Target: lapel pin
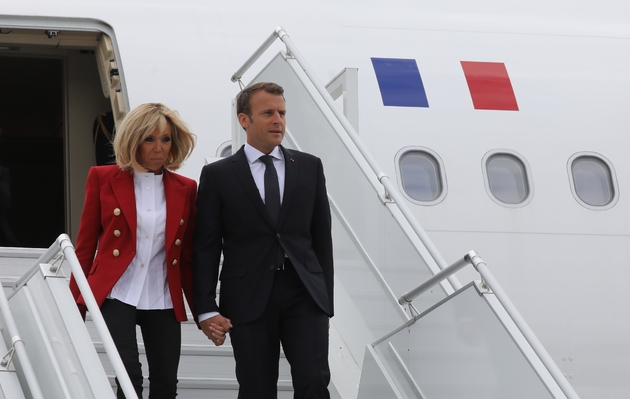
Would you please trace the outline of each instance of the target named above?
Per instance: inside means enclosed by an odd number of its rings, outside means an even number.
[[[294,162],[294,158],[290,158],[290,161],[293,162]]]

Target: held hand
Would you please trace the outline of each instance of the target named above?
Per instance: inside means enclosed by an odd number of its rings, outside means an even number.
[[[224,343],[225,339],[225,334],[231,331],[232,325],[230,319],[225,318],[220,314],[205,320],[199,323],[201,328],[204,333],[216,346],[220,346]]]

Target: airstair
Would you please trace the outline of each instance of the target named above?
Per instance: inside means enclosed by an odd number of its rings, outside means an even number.
[[[48,399],[65,398],[70,399],[115,398],[115,378],[128,379],[99,312],[92,309],[83,322],[68,287],[71,270],[80,270],[69,238],[62,234],[48,250],[9,248],[0,248],[0,267],[5,296],[0,295],[1,318],[0,325],[4,340],[0,340],[0,356],[7,354],[0,362],[0,399],[43,398]],[[229,340],[221,347],[216,347],[198,330],[189,312],[189,321],[182,324],[182,352],[179,370],[178,398],[186,399],[210,397],[220,399],[236,398],[238,387],[235,376],[233,355]],[[280,399],[293,398],[289,366],[282,355],[278,387]],[[144,372],[148,370],[141,333],[138,328],[139,348]],[[128,398],[135,398],[135,393],[128,380],[125,393]],[[144,398],[148,397],[148,382],[145,377]],[[16,350],[6,350],[12,344]],[[25,368],[27,362],[33,365]],[[30,390],[40,391],[31,394]]]
[[[320,83],[285,31],[279,27],[231,78],[240,84],[242,76],[277,39],[285,45],[251,81],[272,81],[282,85],[292,114],[283,145],[318,155],[324,163],[332,212],[335,255],[335,316],[331,321],[330,339],[331,391],[333,398],[354,399],[411,398],[574,398],[578,397],[496,281],[482,258],[472,251],[448,265],[439,254],[393,184],[364,147],[356,132],[357,121],[351,87],[356,87],[356,70],[346,70],[326,86]],[[2,341],[0,345],[0,385],[6,398],[113,398],[114,375],[121,380],[129,398],[135,398],[98,310],[86,297],[90,313],[86,324],[81,319],[67,287],[67,276],[78,267],[70,240],[63,234],[48,250],[0,249],[0,274],[7,300],[0,294]],[[180,398],[235,398],[237,386],[230,343],[217,348],[207,341],[193,322],[184,323],[179,390]],[[279,398],[292,398],[289,369],[285,361],[281,362]],[[479,272],[480,279],[462,285],[452,274],[469,264]],[[330,95],[345,93],[347,108],[344,116]],[[233,126],[233,148],[245,140],[236,120]],[[78,281],[85,297],[85,281]]]

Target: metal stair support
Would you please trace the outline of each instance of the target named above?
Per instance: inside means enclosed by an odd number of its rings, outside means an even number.
[[[236,380],[233,355],[229,340],[222,347],[215,347],[203,334],[192,320],[192,315],[188,314],[189,321],[182,323],[182,354],[178,376],[178,398],[187,399],[206,398],[210,397],[218,399],[236,399],[238,391],[238,385]],[[99,390],[105,398],[113,397],[115,390],[114,372],[91,314],[89,311],[85,322],[80,318],[75,304],[71,297],[68,286],[68,277],[71,273],[67,259],[57,263],[61,266],[53,280],[58,289],[64,291],[70,302],[57,306],[64,307],[70,313],[78,317],[78,323],[71,327],[74,332],[82,335],[87,344],[79,343],[72,344],[77,346],[76,355],[80,357],[87,356],[96,362],[101,371],[95,374],[102,376]],[[6,292],[13,293],[12,287],[20,285],[22,280],[17,278],[25,273],[35,280],[41,273],[28,271],[34,263],[41,260],[45,250],[25,249],[10,249],[0,248],[0,270],[2,283]],[[283,399],[293,398],[289,365],[281,352],[278,398]],[[39,300],[32,303],[39,313],[49,313],[52,302],[56,302],[57,294],[47,300],[48,304],[42,306]],[[70,398],[90,398],[89,394],[71,396],[59,395],[47,389],[45,399]],[[145,372],[147,368],[141,334],[138,330],[139,347]],[[57,351],[61,356],[72,357],[71,353],[74,349],[64,347]],[[332,399],[341,399],[340,395],[336,388],[330,385]],[[35,284],[30,281],[22,289],[34,288]],[[0,371],[0,384],[4,384],[4,373]],[[34,357],[41,359],[42,353],[37,352]],[[12,302],[22,294],[12,295]],[[148,397],[148,388],[143,393],[144,398]],[[7,397],[19,399],[19,395]],[[54,313],[47,317],[57,318]],[[145,379],[145,389],[149,382]],[[5,389],[5,385],[0,385],[0,389]],[[53,276],[45,279],[52,280]]]
[[[501,398],[579,398],[575,392],[545,351],[511,303],[480,257],[472,251],[439,273],[400,297],[398,301],[411,307],[413,299],[429,289],[443,278],[472,263],[484,279],[469,284],[367,347],[358,399],[374,399],[374,373],[380,373],[407,397],[446,399],[465,396],[472,399]],[[378,364],[380,369],[375,371],[374,363]]]
[[[42,392],[25,349],[24,344],[20,336],[4,291],[0,292],[0,306],[1,310],[0,319],[0,328],[3,338],[0,342],[0,354],[4,355],[0,358],[0,399],[24,399],[25,397],[15,368],[13,362],[13,357],[17,351],[19,359],[15,360],[20,362],[24,370],[21,377],[33,388],[30,390],[33,398],[43,398]],[[11,342],[12,345],[9,350],[5,342]]]
[[[114,398],[102,366],[69,289],[67,280],[62,270],[62,263],[80,273],[76,278],[90,309],[96,306],[91,292],[83,275],[68,236],[62,233],[52,246],[44,251],[23,276],[15,281],[7,296],[23,341],[25,342],[29,358],[38,360],[33,362],[33,368],[40,383],[46,387],[46,399],[69,398]],[[123,381],[128,378],[116,349],[103,322],[100,328],[102,338],[107,344],[110,357],[119,363],[117,376]],[[34,385],[27,381],[22,384],[23,389],[31,390]],[[135,391],[127,392],[127,397],[135,398]],[[17,371],[22,372],[22,367],[16,366]]]

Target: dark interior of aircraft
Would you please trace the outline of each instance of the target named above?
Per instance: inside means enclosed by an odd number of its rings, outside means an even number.
[[[0,164],[9,169],[11,176],[11,205],[7,215],[9,225],[20,246],[27,247],[48,247],[58,235],[65,231],[63,126],[64,121],[63,68],[63,60],[58,58],[0,56],[0,85],[2,92],[0,99]]]
[[[19,247],[48,248],[61,233],[67,233],[75,240],[83,204],[85,181],[89,168],[97,163],[93,132],[97,117],[112,111],[110,100],[104,94],[94,49],[97,36],[93,33],[80,36],[79,44],[60,46],[58,41],[35,41],[44,33],[14,30],[0,38],[16,43],[22,41],[24,45],[0,46],[0,94],[0,164],[11,171],[11,204],[6,217],[9,227],[18,243]],[[73,32],[68,32],[65,36],[72,37]]]

